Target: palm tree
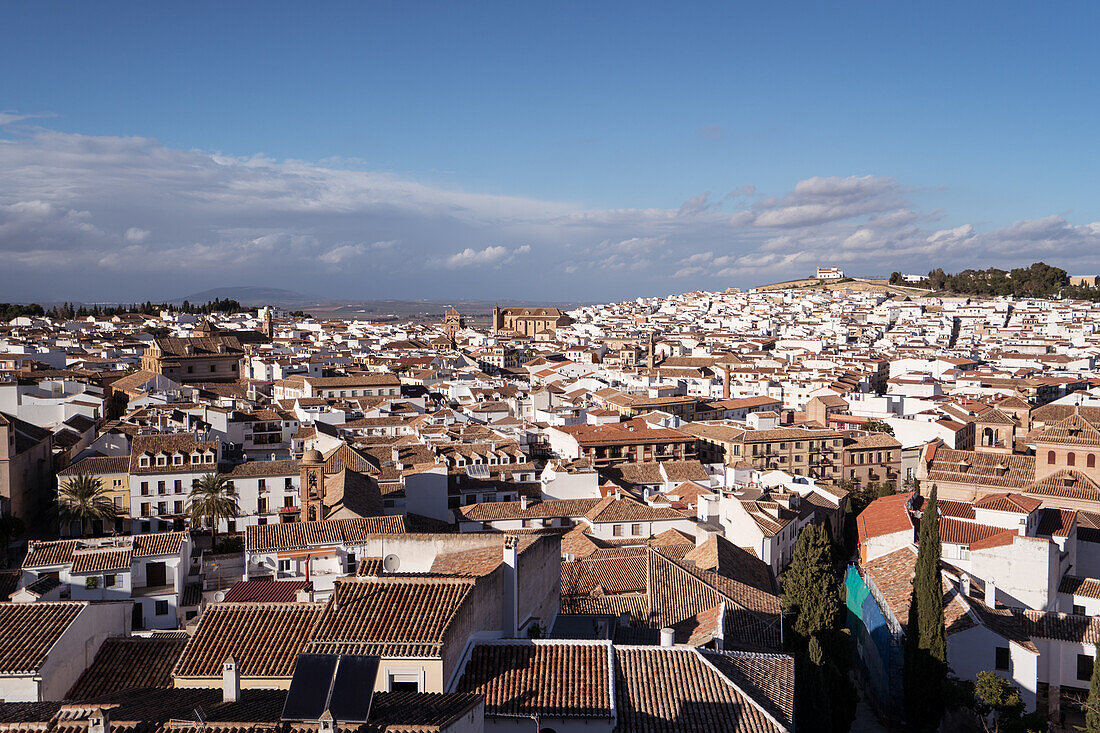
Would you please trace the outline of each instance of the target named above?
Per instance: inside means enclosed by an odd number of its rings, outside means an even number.
[[[61,516],[69,521],[80,520],[82,533],[86,522],[114,519],[116,515],[116,507],[108,489],[104,487],[100,479],[93,475],[80,473],[60,485],[58,495],[58,508]]]
[[[232,492],[229,480],[222,476],[213,473],[204,475],[193,485],[187,508],[192,527],[199,527],[208,519],[211,526],[212,548],[216,543],[216,536],[218,524],[221,519],[235,519],[241,514],[237,498]]]

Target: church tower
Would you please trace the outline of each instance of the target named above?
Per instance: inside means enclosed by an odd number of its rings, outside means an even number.
[[[305,452],[300,462],[300,521],[312,521],[324,519],[324,459],[319,450],[312,449]]]

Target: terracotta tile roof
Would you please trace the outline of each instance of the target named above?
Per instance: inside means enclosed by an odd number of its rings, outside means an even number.
[[[446,633],[463,603],[474,587],[474,578],[460,578],[384,576],[379,578],[367,577],[342,578],[338,581],[313,634],[313,640],[341,642],[442,643]]]
[[[365,542],[374,534],[405,534],[404,519],[399,515],[389,516],[281,523],[248,526],[246,530],[246,549],[250,552],[268,552],[280,550],[302,549],[316,546],[340,544],[360,544]]]
[[[690,563],[703,570],[713,571],[726,578],[739,581],[769,594],[776,593],[776,586],[769,565],[722,537],[714,535],[684,555],[683,559],[684,563]]]
[[[77,462],[58,472],[58,476],[73,476],[81,474],[97,475],[122,474],[128,474],[130,458],[128,454],[120,456],[91,456],[84,458]]]
[[[1038,445],[1057,445],[1091,447],[1100,448],[1100,431],[1090,422],[1077,412],[1074,412],[1060,422],[1049,424],[1031,439]]]
[[[992,526],[945,517],[941,517],[939,521],[939,531],[941,542],[968,545],[1007,532],[1015,534],[1015,530]]]
[[[1036,535],[1043,537],[1068,537],[1078,518],[1078,512],[1071,510],[1052,508],[1039,509],[1039,519],[1036,529]]]
[[[1042,503],[1038,500],[1018,494],[1008,493],[988,494],[974,502],[974,507],[977,508],[1016,513],[1030,514],[1040,507]]]
[[[182,473],[209,473],[216,470],[215,464],[190,464],[190,455],[193,451],[216,452],[218,448],[218,441],[198,441],[192,433],[166,433],[168,434],[138,435],[132,439],[130,459],[128,473],[133,474]],[[167,465],[157,467],[155,457],[159,452],[170,455],[180,454],[185,456],[183,465],[172,465],[172,461],[168,460]],[[141,467],[139,461],[143,454],[147,454],[151,457],[150,466]]]
[[[36,602],[32,603],[0,603],[0,675],[22,675],[35,672],[45,660],[48,652],[87,604],[83,602]]]
[[[567,642],[547,641],[524,643],[482,643],[474,647],[456,689],[485,696],[485,717],[539,714],[544,717],[571,718],[612,718],[611,644],[604,642]]]
[[[907,507],[908,502],[913,496],[913,492],[878,498],[871,502],[856,518],[859,541],[863,543],[872,538],[904,531],[913,531],[914,524]]]
[[[641,647],[616,647],[615,651],[616,669],[617,731],[641,731],[647,733],[671,733],[675,731],[693,731],[699,733],[769,733],[790,730],[752,696],[730,678],[742,671],[723,660],[724,655],[702,652],[694,649]],[[793,665],[786,656],[768,655],[775,658],[771,674],[777,684],[788,683],[793,690]],[[783,715],[784,706],[768,705]],[[722,674],[723,667],[730,672],[730,676]],[[758,673],[750,679],[761,681]],[[779,693],[781,701],[787,696]],[[739,680],[746,682],[743,674]]]
[[[72,566],[70,572],[74,574],[82,574],[126,570],[131,570],[132,554],[131,548],[120,548],[81,550],[74,552]]]
[[[624,496],[617,499],[613,496],[608,496],[601,500],[583,515],[591,523],[610,522],[637,522],[676,519],[685,519],[685,512],[667,507],[651,506]]]
[[[912,593],[912,584],[915,573],[916,557],[916,548],[911,545],[899,549],[861,565],[859,569],[864,578],[869,578],[880,591],[896,621],[904,629],[908,622],[908,614]],[[948,635],[973,625],[973,621],[968,614],[968,607],[954,591],[950,582],[945,577],[943,581],[945,623]]]
[[[1087,501],[1100,502],[1100,486],[1084,473],[1073,469],[1062,469],[1028,485],[1023,490],[1028,494],[1075,499]]]
[[[195,634],[188,642],[173,672],[176,677],[220,677],[222,663],[231,655],[237,661],[242,677],[290,677],[298,654],[303,651],[324,608],[322,603],[216,603],[206,608]]]
[[[1100,579],[1083,577],[1068,574],[1062,577],[1059,587],[1059,592],[1077,596],[1081,596],[1100,599]]]
[[[506,502],[486,502],[459,507],[457,511],[465,521],[490,521],[508,519],[566,517],[582,517],[604,499],[562,499],[560,500],[528,501],[526,509],[523,509],[520,501]]]
[[[228,471],[220,472],[227,478],[279,476],[298,476],[300,471],[300,462],[296,460],[254,460],[235,465]]]
[[[71,561],[78,544],[77,540],[66,540],[42,542],[32,540],[29,544],[27,554],[21,567],[38,567],[67,564]]]
[[[168,688],[172,686],[171,673],[187,642],[187,638],[177,637],[154,636],[150,637],[118,637],[105,640],[92,663],[83,673],[65,697],[70,700],[89,700],[122,690],[138,688]]]
[[[183,541],[189,536],[186,531],[133,535],[133,557],[143,557],[178,554],[181,550]]]
[[[928,470],[928,483],[949,482],[1009,489],[1022,489],[1035,481],[1035,456],[1011,455],[949,449],[941,446],[936,451]]]
[[[600,593],[615,594],[644,592],[646,588],[646,571],[647,563],[644,549],[625,556],[593,559],[593,558],[561,562],[561,593],[568,595]]]

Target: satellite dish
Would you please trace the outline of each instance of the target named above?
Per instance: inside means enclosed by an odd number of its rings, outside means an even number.
[[[400,561],[398,556],[394,554],[388,554],[383,561],[383,570],[388,573],[396,573],[400,566]]]
[[[226,596],[225,592],[219,590],[214,594],[214,598],[215,602],[223,602]]]

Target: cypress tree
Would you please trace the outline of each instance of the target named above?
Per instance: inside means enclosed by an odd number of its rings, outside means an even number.
[[[933,730],[937,728],[943,711],[943,696],[946,679],[946,635],[943,604],[943,593],[940,563],[941,551],[937,497],[937,487],[933,483],[920,523],[918,538],[918,551],[906,635],[906,649],[904,675],[906,719],[915,730]]]
[[[783,577],[783,605],[786,612],[793,614],[793,629],[805,641],[816,634],[837,628],[841,608],[839,588],[833,565],[833,547],[824,525],[810,524],[800,533],[790,565]]]
[[[1095,649],[1095,654],[1086,707],[1085,726],[1086,733],[1100,733],[1100,644],[1096,644]]]

